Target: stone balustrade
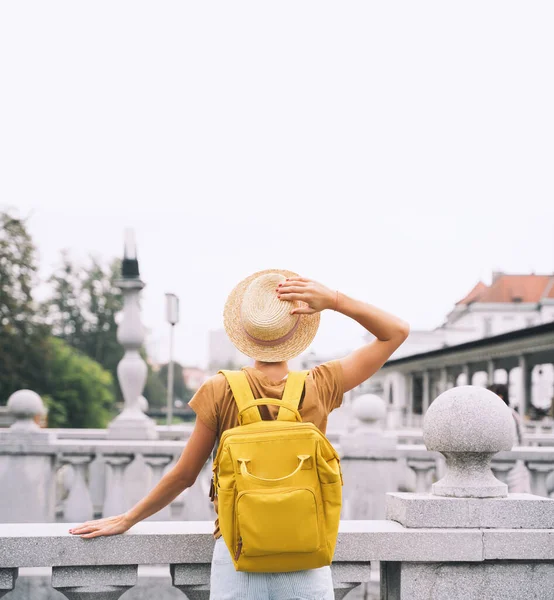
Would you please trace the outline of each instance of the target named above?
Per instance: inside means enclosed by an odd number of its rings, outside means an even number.
[[[136,441],[100,439],[69,439],[41,438],[30,445],[22,442],[21,437],[4,432],[0,435],[0,485],[4,491],[0,498],[0,520],[8,522],[53,521],[57,520],[80,521],[102,515],[107,516],[125,511],[158,482],[167,466],[178,459],[184,446],[182,441]],[[183,505],[187,498],[196,517],[209,518],[212,514],[206,491],[209,484],[210,468],[208,463],[196,485],[175,501],[175,518],[183,518]],[[63,466],[70,466],[72,470],[63,473],[60,486],[65,490],[65,495],[58,491],[58,496],[65,496],[58,507],[55,500],[55,485],[59,471]],[[169,507],[153,519],[171,519]],[[17,502],[23,496],[34,499],[25,503]],[[126,476],[133,464],[138,464],[135,472]],[[25,466],[25,477],[22,477],[20,464]],[[96,471],[95,477],[91,476],[93,467]]]
[[[390,600],[466,600],[472,598],[519,600],[550,597],[554,575],[554,500],[532,494],[508,494],[509,469],[513,461],[527,463],[536,487],[545,493],[553,462],[552,448],[513,448],[513,421],[509,410],[496,395],[482,388],[464,386],[441,393],[426,413],[423,432],[425,445],[399,445],[378,427],[384,411],[381,399],[374,397],[359,398],[353,410],[359,422],[340,441],[346,483],[364,481],[358,492],[369,492],[353,505],[345,491],[345,508],[355,515],[375,513],[374,499],[380,494],[386,498],[384,519],[342,521],[332,570],[337,598],[374,598],[375,566],[379,564],[380,598]],[[69,524],[19,523],[0,525],[0,596],[15,588],[10,600],[34,597],[28,590],[19,591],[17,585],[25,586],[29,569],[50,569],[49,587],[74,600],[115,600],[127,592],[126,598],[173,598],[177,588],[191,600],[208,598],[212,546],[212,522],[142,522],[123,535],[86,540],[68,533]],[[54,446],[60,461],[74,466],[74,486],[82,490],[85,469],[93,453],[101,452],[113,471],[110,485],[123,487],[122,471],[139,450],[158,479],[167,459],[169,442],[118,442],[104,439],[77,444],[72,440],[47,440],[40,436],[25,448],[42,455]],[[380,491],[374,479],[385,479],[385,469],[402,460],[415,476],[415,487],[424,490],[431,482],[431,492],[401,493]],[[164,591],[161,579],[147,592],[138,572],[153,565],[165,565],[167,586]],[[22,451],[13,445],[4,444],[4,456]],[[382,469],[378,478],[372,478],[375,465]],[[71,506],[75,500],[68,495],[66,502]]]
[[[40,430],[28,415],[41,410],[40,399],[32,394],[18,396],[23,402],[14,427],[0,432],[0,474],[0,483],[5,491],[0,500],[0,520],[6,522],[57,521],[81,521],[123,512],[144,496],[178,458],[191,431],[192,425],[164,428],[160,438],[180,438],[141,441],[108,439],[106,430]],[[353,419],[347,435],[340,437],[336,445],[342,456],[345,479],[343,518],[350,519],[384,518],[385,512],[385,493],[403,490],[420,493],[429,492],[433,483],[444,475],[445,459],[440,453],[429,451],[423,444],[399,444],[397,435],[406,441],[414,431],[383,431],[385,406],[380,397],[365,395],[354,399],[351,409]],[[554,447],[520,447],[496,454],[492,464],[494,475],[512,488],[516,464],[528,472],[529,488],[522,490],[549,497],[554,487]],[[213,511],[207,496],[211,474],[208,463],[195,486],[182,494],[169,506],[150,518],[154,520],[186,519],[194,520],[211,518]],[[32,502],[21,503],[16,501],[22,494],[34,497]],[[20,472],[26,472],[26,479],[20,480]]]

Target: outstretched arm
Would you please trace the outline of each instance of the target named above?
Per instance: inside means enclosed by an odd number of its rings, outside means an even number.
[[[394,352],[405,340],[409,333],[409,327],[406,322],[382,310],[364,302],[353,299],[344,294],[333,291],[321,284],[302,277],[289,278],[277,289],[278,297],[283,300],[304,302],[305,306],[293,309],[291,314],[311,314],[327,309],[333,309],[353,319],[377,338],[341,359],[344,381],[344,392],[348,391],[359,385],[378,371]]]
[[[194,429],[176,465],[164,475],[157,485],[141,500],[132,508],[124,514],[86,522],[68,531],[71,533],[86,538],[90,538],[123,533],[138,522],[159,511],[173,500],[185,489],[192,486],[196,480],[202,468],[208,459],[215,443],[216,433],[203,424],[201,420],[197,419]]]

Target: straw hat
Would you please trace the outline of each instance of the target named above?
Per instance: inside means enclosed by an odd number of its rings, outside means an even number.
[[[284,282],[286,278],[299,276],[295,273],[287,270],[272,269],[254,273],[242,281],[233,289],[228,298],[224,310],[224,327],[232,343],[244,354],[254,359],[265,362],[278,362],[288,360],[302,353],[314,339],[320,322],[320,313],[309,314],[289,314],[294,307],[302,307],[304,303],[297,301],[287,301],[278,299],[276,292],[278,284]]]

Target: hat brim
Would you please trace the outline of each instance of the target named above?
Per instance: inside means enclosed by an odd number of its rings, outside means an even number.
[[[231,341],[240,352],[256,360],[264,362],[279,362],[289,360],[297,356],[307,349],[315,337],[320,323],[320,313],[299,315],[299,323],[293,335],[283,343],[273,346],[269,346],[258,344],[248,336],[242,325],[241,314],[242,299],[251,282],[262,275],[273,273],[277,273],[287,277],[297,277],[298,274],[288,270],[270,269],[257,272],[244,279],[230,293],[224,308],[224,326],[227,334]]]

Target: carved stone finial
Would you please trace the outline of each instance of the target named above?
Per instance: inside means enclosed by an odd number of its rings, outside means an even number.
[[[376,429],[381,430],[383,426],[382,422],[386,416],[386,407],[385,403],[379,396],[372,394],[363,394],[355,398],[352,403],[352,412],[361,424],[361,428],[374,430]]]
[[[11,430],[32,431],[38,431],[41,429],[33,419],[37,416],[42,416],[46,414],[46,409],[41,398],[36,392],[26,389],[14,392],[9,398],[7,403],[8,411],[14,415],[16,420],[10,427]]]
[[[423,426],[424,442],[428,450],[440,451],[446,458],[447,471],[444,477],[433,485],[432,492],[437,496],[482,498],[507,496],[507,486],[493,476],[490,466],[492,457],[499,451],[511,449],[513,444],[513,418],[508,408],[498,396],[485,388],[474,386],[460,386],[448,390],[440,395],[431,405],[425,415]]]

